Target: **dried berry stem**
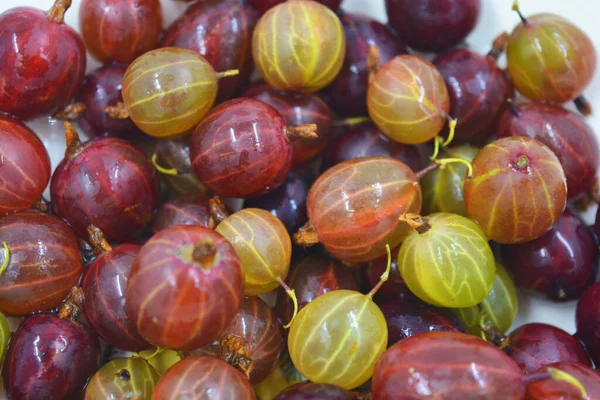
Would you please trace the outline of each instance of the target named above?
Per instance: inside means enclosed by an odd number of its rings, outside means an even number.
[[[217,72],[216,75],[217,79],[221,79],[227,77],[235,76],[239,74],[239,70],[237,69],[232,69],[234,70],[229,70],[221,72]]]
[[[196,244],[192,252],[192,260],[197,263],[205,270],[209,270],[213,266],[217,251],[215,243],[211,240],[206,240],[206,241]]]
[[[507,32],[502,32],[499,36],[495,38],[492,44],[492,47],[488,53],[487,56],[497,61],[500,56],[504,53],[508,42],[509,36]]]
[[[50,214],[50,202],[47,200],[42,196],[40,196],[40,198],[33,204],[32,208],[46,214]]]
[[[379,49],[375,44],[371,44],[368,51],[366,60],[367,68],[369,75],[374,74],[378,71],[381,66],[381,55]]]
[[[71,159],[78,155],[83,148],[82,144],[78,135],[76,131],[71,124],[65,120],[64,125],[66,129],[65,134],[66,139],[66,143],[65,158]]]
[[[519,117],[521,113],[518,109],[514,104],[513,99],[509,98],[508,100],[507,98],[507,106],[512,115],[516,117]]]
[[[210,215],[208,224],[209,228],[213,229],[229,216],[230,212],[221,199],[216,197],[212,197],[209,201],[209,205]]]
[[[489,323],[483,323],[480,327],[483,335],[483,339],[500,348],[501,349],[508,347],[509,343],[509,337],[500,332],[496,327]]]
[[[298,232],[293,237],[295,243],[300,246],[305,247],[309,247],[319,243],[318,237],[315,231],[314,232],[314,227],[309,220],[304,226],[300,228]]]
[[[113,119],[126,119],[130,118],[130,114],[125,105],[123,102],[119,102],[114,106],[108,106],[105,110],[109,117]]]
[[[106,239],[101,229],[94,225],[90,225],[87,230],[89,239],[89,242],[94,249],[97,254],[108,252],[112,250],[112,248]]]
[[[72,1],[70,0],[56,0],[49,13],[49,21],[59,23],[61,24],[64,23],[64,15],[71,5]]]
[[[194,172],[190,169],[183,169],[179,170],[175,168],[168,169],[164,167],[163,167],[159,164],[157,159],[158,155],[154,152],[151,157],[151,161],[156,170],[163,174],[167,175],[174,176],[185,174]]]
[[[4,240],[2,243],[3,256],[4,254],[2,264],[0,264],[0,276],[4,273],[10,262],[11,257],[11,253],[10,249],[8,245]]]
[[[83,302],[84,296],[83,291],[79,286],[74,286],[71,290],[69,294],[65,299],[62,304],[59,311],[59,317],[62,319],[69,319],[75,321],[82,312],[83,308]]]
[[[294,311],[292,316],[288,324],[284,325],[285,330],[286,329],[290,327],[298,312],[298,303],[297,298],[295,294],[295,290],[290,288],[282,279],[278,277],[277,279],[278,283],[282,286],[292,301],[294,306]]]
[[[574,103],[577,109],[582,115],[587,116],[591,115],[592,113],[592,107],[591,105],[585,97],[585,96],[582,95],[574,99]]]
[[[421,170],[415,173],[417,180],[420,180],[426,175],[430,172],[440,167],[440,164],[436,162],[434,162]]]
[[[366,116],[362,116],[364,117],[354,117],[336,121],[334,123],[334,127],[351,126],[357,125],[359,124],[372,122],[370,118]]]
[[[381,274],[379,282],[371,289],[371,291],[366,295],[372,298],[386,281],[389,279],[389,275],[390,273],[392,260],[391,257],[391,252],[389,244],[386,244],[387,260],[387,264],[386,269],[382,275]]]
[[[428,222],[429,218],[427,217],[412,213],[407,213],[400,216],[399,220],[408,224],[411,228],[416,230],[419,234],[423,234],[430,230],[432,226]]]
[[[221,348],[220,359],[226,362],[241,371],[250,380],[250,375],[254,367],[254,360],[249,356],[249,351],[242,338],[228,332],[220,341]]]
[[[318,137],[317,132],[317,124],[305,124],[300,126],[292,127],[289,126],[285,128],[285,134],[286,138],[289,142],[293,142],[297,140],[304,139],[312,139]]]
[[[120,380],[123,381],[129,381],[131,378],[131,374],[126,369],[122,369],[117,375]]]
[[[525,155],[521,155],[517,157],[514,164],[516,168],[521,169],[523,169],[529,166],[530,162],[528,157]]]
[[[61,120],[73,121],[79,119],[81,115],[86,109],[85,103],[77,102],[76,103],[72,103],[66,106],[63,110],[58,112],[53,115],[53,118]]]
[[[524,25],[527,25],[528,23],[527,19],[525,18],[521,12],[519,5],[518,0],[516,0],[513,2],[512,9],[514,11],[516,11]]]

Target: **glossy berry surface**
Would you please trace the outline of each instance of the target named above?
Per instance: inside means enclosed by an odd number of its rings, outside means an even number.
[[[174,138],[158,140],[156,143],[155,152],[157,156],[157,161],[159,165],[167,169],[174,169],[182,172],[176,175],[168,175],[162,174],[163,178],[174,192],[180,194],[188,194],[203,193],[207,191],[206,187],[200,183],[196,174],[192,171],[192,167],[190,157],[190,136],[183,136]]]
[[[578,298],[593,280],[593,276],[596,269],[597,244],[592,231],[579,216],[567,209],[550,230],[540,237],[532,241],[520,244],[503,246],[501,252],[503,260],[511,271],[519,288],[533,290],[555,301],[564,301]]]
[[[421,399],[437,397],[446,399],[471,398],[483,398],[522,399],[525,394],[525,385],[522,381],[521,372],[515,363],[499,349],[477,337],[461,333],[449,332],[430,332],[420,334],[401,341],[388,349],[380,358],[375,367],[372,396],[374,400],[398,400]]]
[[[211,357],[201,356],[190,356],[177,363],[162,376],[154,390],[153,397],[157,399],[176,398],[200,398],[208,400],[224,400],[228,399],[245,400],[256,400],[253,389],[247,378],[240,372],[225,362]]]
[[[382,305],[391,302],[397,301],[402,302],[406,300],[411,300],[415,298],[414,294],[409,290],[406,284],[402,279],[398,270],[397,257],[392,256],[389,276],[386,282],[377,292],[374,297],[375,304]],[[375,287],[380,280],[381,275],[386,271],[388,259],[386,254],[370,262],[367,266],[364,272],[365,278],[367,282],[369,291]],[[399,247],[391,250],[392,255],[398,254]]]
[[[300,373],[314,383],[325,383],[338,385],[346,389],[351,389],[361,385],[371,377],[375,362],[387,346],[388,337],[385,319],[380,309],[373,302],[371,297],[352,290],[334,290],[318,297],[303,308],[295,318],[290,329],[288,340],[288,347],[291,358]]]
[[[320,90],[330,84],[338,74],[343,64],[345,52],[345,37],[342,25],[335,13],[325,6],[314,1],[301,0],[284,2],[266,12],[259,20],[254,31],[252,41],[252,50],[254,62],[259,73],[270,86],[280,90],[296,90],[312,92]]]
[[[390,139],[405,144],[417,144],[427,142],[438,134],[446,123],[446,116],[450,109],[450,102],[448,92],[442,76],[432,64],[421,58],[411,55],[402,55],[394,58],[380,68],[375,74],[369,84],[367,95],[367,103],[369,115],[377,127]]]
[[[564,171],[556,155],[546,146],[534,139],[515,137],[498,139],[484,147],[473,160],[473,176],[464,183],[464,197],[468,216],[480,225],[489,239],[506,244],[522,243],[538,238],[550,229],[561,216],[566,204],[567,189]]]
[[[579,299],[576,312],[576,323],[577,331],[575,335],[583,342],[588,352],[596,364],[600,359],[600,329],[597,328],[600,326],[600,283],[596,283],[584,292],[583,296]]]
[[[217,226],[216,231],[222,235],[230,242],[241,261],[245,280],[245,294],[251,296],[269,292],[279,286],[279,282],[287,277],[292,253],[291,240],[284,225],[277,218],[267,211],[260,209],[246,208],[231,215]]]
[[[39,9],[24,7],[11,9],[0,14],[0,65],[4,65],[0,82],[0,111],[14,115],[20,119],[28,119],[39,115],[52,113],[67,105],[77,93],[83,83],[86,67],[86,51],[80,36],[71,28],[63,23],[60,13],[67,8],[58,1],[49,14]]]
[[[257,297],[245,297],[238,313],[219,338],[212,343],[194,352],[197,355],[204,355],[218,358],[223,354],[230,360],[234,360],[238,354],[242,354],[254,363],[249,378],[252,385],[256,384],[264,380],[274,368],[279,358],[283,345],[283,340],[277,319],[273,311],[264,301]],[[241,341],[240,348],[230,348],[222,339],[232,335]]]
[[[202,347],[218,337],[238,312],[243,296],[243,276],[240,260],[231,244],[219,234],[208,228],[188,225],[171,227],[156,234],[143,246],[132,265],[128,280],[125,305],[127,316],[135,322],[138,331],[144,339],[156,346],[179,350],[190,350]]]
[[[583,346],[578,339],[561,329],[551,325],[539,323],[530,323],[522,326],[511,332],[508,338],[508,342],[507,353],[518,365],[525,373],[530,373],[534,372],[545,365],[560,361],[570,361],[579,363],[591,367],[592,363],[589,356]]]
[[[59,216],[65,219],[77,234],[82,237],[87,237],[88,225],[94,225],[100,228],[109,240],[125,242],[135,239],[144,229],[151,219],[158,200],[158,181],[153,166],[143,153],[136,147],[124,140],[116,138],[96,138],[82,144],[75,144],[67,149],[65,156],[53,174],[50,188],[53,210]]]
[[[242,0],[203,0],[190,5],[181,16],[168,27],[161,42],[161,47],[170,47],[185,48],[203,55],[216,71],[239,70],[239,74],[220,81],[217,102],[229,99],[234,93],[236,89],[248,79],[252,70],[252,57],[250,45],[253,30],[258,18],[256,11]]]
[[[354,394],[338,386],[327,384],[305,383],[299,383],[289,387],[277,395],[273,400],[309,400],[313,399],[328,400],[356,400],[357,398]]]
[[[580,95],[590,81],[595,71],[597,61],[594,47],[589,37],[576,26],[564,18],[551,14],[538,14],[527,18],[526,25],[522,22],[514,28],[509,40],[506,52],[508,64],[508,70],[518,91],[526,97],[532,100],[542,100],[561,103],[571,100]]]
[[[76,100],[81,102],[85,105],[85,109],[78,122],[86,134],[90,136],[113,136],[132,139],[131,138],[139,137],[140,131],[130,119],[119,119],[111,118],[106,111],[106,107],[112,107],[116,106],[118,102],[122,101],[122,96],[121,92],[122,88],[123,80],[127,67],[123,65],[112,64],[103,66],[88,75]]]
[[[341,162],[361,157],[382,156],[391,157],[403,162],[414,171],[420,170],[420,158],[418,150],[415,146],[401,144],[390,140],[384,135],[379,130],[376,126],[371,123],[362,123],[348,128],[343,135],[338,136],[334,138],[327,150],[324,157],[323,166],[324,170],[333,166]]]
[[[101,338],[114,347],[130,351],[140,351],[152,347],[140,335],[137,331],[134,320],[128,318],[125,312],[125,296],[130,269],[133,262],[140,250],[141,246],[132,244],[123,244],[109,251],[103,253],[91,263],[84,276],[81,287],[84,293],[84,311],[88,322]]]
[[[286,349],[282,354],[275,368],[263,382],[253,386],[258,399],[273,399],[281,392],[287,388],[297,383],[306,382],[306,378],[301,375],[294,366]]]
[[[248,0],[248,3],[262,14],[269,10],[271,8],[287,0]],[[343,0],[317,0],[318,2],[327,6],[334,11],[338,10]]]
[[[341,70],[334,82],[326,89],[331,99],[334,110],[342,116],[351,117],[358,117],[367,115],[366,96],[369,76],[368,59],[372,46],[376,46],[381,66],[396,56],[406,53],[405,48],[390,28],[367,16],[359,13],[341,13],[340,17],[346,37],[346,52],[344,62]]]
[[[208,61],[199,54],[191,50],[168,47],[151,51],[138,58],[130,64],[124,77],[122,94],[124,103],[131,119],[139,129],[152,136],[164,138],[183,134],[192,129],[206,114],[211,109],[217,94],[217,75]]]
[[[347,161],[336,165],[321,175],[310,189],[307,203],[309,219],[320,241],[333,257],[350,262],[363,262],[370,261],[384,254],[386,244],[392,248],[398,245],[408,232],[407,226],[400,222],[398,217],[408,212],[419,213],[421,206],[421,191],[414,172],[402,162],[388,157],[366,157]]]
[[[507,100],[514,96],[514,88],[511,80],[507,73],[496,65],[496,61],[491,56],[484,56],[468,49],[456,49],[439,56],[432,62],[443,77],[447,87],[450,98],[450,115],[458,120],[453,144],[460,144],[468,142],[472,144],[485,144],[495,132],[499,120],[507,106]]]
[[[552,400],[575,399],[582,398],[581,389],[571,383],[552,379],[547,379],[530,384],[527,388],[527,400]],[[542,372],[546,371],[550,368],[558,369],[567,373],[574,377],[584,389],[589,399],[595,398],[600,396],[600,374],[595,370],[579,363],[567,361],[560,361],[541,368],[536,372]]]
[[[307,166],[298,166],[291,169],[283,183],[276,189],[271,192],[259,197],[248,199],[244,202],[244,207],[249,208],[260,208],[270,212],[282,222],[290,234],[297,232],[299,228],[306,223],[308,219],[306,205],[308,194],[310,187],[315,180],[314,175]]]
[[[94,58],[103,63],[114,62],[128,64],[144,53],[157,47],[162,25],[162,15],[159,0],[83,0],[80,7],[79,21],[83,39],[87,49]]]
[[[150,366],[146,360],[138,357],[122,358],[113,360],[106,364],[94,374],[86,387],[85,396],[85,400],[128,399],[135,399],[142,400],[151,398],[154,387],[160,378],[160,374],[154,367]]]
[[[488,243],[488,239],[476,223],[464,217],[447,213],[437,213],[430,216],[427,221],[429,229],[424,232],[411,230],[400,248],[398,255],[398,269],[404,281],[412,292],[423,301],[439,307],[471,307],[484,300],[492,288],[495,277],[495,267],[494,256]]]
[[[265,84],[251,86],[244,94],[245,97],[250,97],[263,102],[271,106],[281,114],[289,126],[298,126],[306,124],[316,124],[318,137],[297,140],[292,143],[293,149],[293,158],[292,163],[295,165],[302,163],[314,157],[323,151],[327,145],[333,133],[333,115],[331,110],[326,102],[316,95],[308,93],[289,93],[281,92],[271,88]]]
[[[211,198],[207,195],[199,193],[200,194],[194,194],[179,196],[162,204],[154,216],[151,229],[154,234],[166,228],[178,225],[196,225],[211,228],[215,228],[215,221],[212,216],[209,202]]]
[[[4,363],[3,370],[4,387],[9,397],[15,399],[43,399],[80,398],[88,379],[95,373],[100,357],[100,344],[94,332],[87,326],[50,314],[39,314],[28,317],[22,321],[12,338]]]
[[[543,143],[551,149],[558,158],[564,170],[567,181],[568,193],[569,198],[573,198],[589,191],[594,183],[600,159],[598,143],[592,129],[580,115],[554,105],[534,102],[514,106],[505,112],[499,123],[498,130],[499,137],[520,136],[535,139]]]
[[[58,305],[78,281],[82,270],[82,265],[77,238],[65,223],[58,218],[34,211],[25,211],[0,218],[0,243],[5,241],[10,251],[9,256],[5,249],[0,250],[0,265],[7,261],[5,257],[9,257],[7,267],[0,276],[0,312],[12,315],[22,315],[49,309]]]
[[[335,290],[358,290],[358,285],[356,280],[351,271],[340,262],[331,258],[323,256],[307,256],[294,264],[292,271],[286,281],[289,287],[294,290],[297,298],[299,310],[300,310],[312,301],[322,295]],[[284,324],[290,321],[293,315],[294,308],[292,300],[283,289],[279,289],[277,293],[277,302],[276,311],[279,318]]]
[[[0,115],[0,216],[13,212],[27,209],[39,199],[50,180],[51,169],[49,155],[43,144],[33,131],[16,119]]]
[[[224,103],[212,110],[196,128],[192,136],[190,151],[193,169],[201,182],[217,195],[228,197],[240,197],[244,198],[262,195],[278,187],[284,180],[291,167],[293,153],[292,146],[286,134],[287,130],[284,118],[272,107],[255,99],[239,98]]]
[[[404,43],[417,50],[433,52],[437,52],[460,44],[473,29],[478,21],[480,10],[480,0],[386,0],[386,7],[389,23],[396,31]]]

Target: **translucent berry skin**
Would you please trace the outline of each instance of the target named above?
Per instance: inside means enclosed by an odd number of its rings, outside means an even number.
[[[181,398],[215,400],[227,400],[231,399],[242,400],[257,400],[252,387],[246,377],[232,366],[221,360],[204,356],[189,356],[180,361],[168,370],[161,378],[155,388],[152,399]]]
[[[250,44],[253,29],[258,19],[258,13],[243,0],[204,0],[191,5],[185,10],[184,14],[172,23],[166,30],[161,42],[161,47],[170,47],[185,48],[203,55],[216,71],[239,70],[239,74],[219,81],[217,103],[231,98],[237,88],[247,81],[252,71],[252,58]]]
[[[290,358],[286,348],[285,347],[275,368],[263,382],[253,386],[258,399],[273,399],[281,392],[285,389],[297,383],[306,382],[306,378],[301,375],[294,366]]]
[[[85,385],[96,370],[100,359],[100,344],[93,330],[85,325],[62,319],[53,314],[39,314],[28,317],[22,321],[12,338],[4,363],[3,370],[4,387],[9,398],[16,399],[74,399],[82,397]]]
[[[375,304],[370,297],[355,291],[345,290],[335,290],[320,296],[312,301],[299,312],[291,326],[288,339],[288,347],[291,358],[300,373],[312,382],[334,384],[346,389],[351,389],[359,386],[368,380],[372,375],[375,362],[387,346],[388,337],[385,319],[380,309]]]
[[[191,171],[192,167],[190,157],[190,136],[183,136],[174,138],[158,140],[156,143],[155,152],[157,155],[157,162],[166,169],[175,169],[179,171],[187,171],[180,174],[174,175],[162,175],[163,178],[175,193],[184,194],[206,193],[207,189],[198,179],[195,173]]]
[[[428,214],[441,212],[457,214],[463,216],[467,216],[467,212],[464,200],[463,190],[467,172],[467,165],[460,163],[446,165],[444,169],[437,169],[428,173],[420,181],[423,193],[423,214]],[[471,162],[480,150],[472,146],[460,146],[447,149],[442,153],[442,157],[453,158],[459,158]]]
[[[162,14],[159,0],[83,0],[80,7],[79,21],[83,39],[87,49],[94,58],[103,63],[108,63],[112,61],[125,64],[129,64],[139,56],[157,47],[162,27]]]
[[[290,234],[294,233],[308,221],[306,206],[306,202],[310,187],[315,179],[313,174],[307,166],[298,166],[291,169],[283,183],[276,189],[271,192],[259,197],[248,199],[244,202],[244,207],[249,208],[260,208],[270,212],[282,222]]]
[[[581,398],[581,390],[573,384],[563,381],[548,379],[528,384],[526,400],[555,400],[576,399]],[[544,372],[551,368],[558,369],[567,373],[576,379],[584,388],[589,399],[597,398],[600,394],[600,374],[595,370],[579,363],[566,361],[560,361],[541,368],[536,372]]]
[[[595,49],[589,37],[571,22],[559,16],[551,14],[538,14],[527,18],[527,25],[521,23],[515,27],[508,42],[507,53],[508,69],[518,91],[526,97],[532,100],[542,100],[561,103],[571,100],[579,96],[591,80],[594,74],[597,62]]]
[[[271,106],[275,109],[282,115],[289,126],[298,126],[306,124],[317,124],[318,138],[312,138],[295,140],[292,144],[293,148],[293,166],[302,163],[320,154],[326,147],[333,133],[333,115],[331,110],[326,102],[316,95],[308,93],[289,93],[281,92],[271,88],[266,83],[253,86],[244,93],[244,97],[250,97],[263,102]]]
[[[138,357],[113,359],[95,373],[87,385],[85,393],[85,400],[128,399],[141,400],[150,399],[154,388],[161,376],[158,371],[145,360]]]
[[[137,127],[149,135],[161,138],[183,134],[192,129],[206,114],[214,104],[218,89],[216,73],[208,61],[198,53],[190,50],[168,47],[151,51],[138,58],[130,64],[124,77],[122,95],[130,117]]]
[[[75,232],[81,237],[88,237],[87,228],[92,224],[100,228],[109,240],[124,242],[131,241],[138,237],[150,221],[158,202],[158,181],[154,167],[140,150],[125,140],[114,138],[95,138],[83,144],[81,149],[73,156],[66,155],[53,174],[50,187],[53,211],[68,222]]]
[[[141,336],[137,331],[134,320],[128,318],[125,312],[125,296],[130,268],[142,246],[131,244],[124,244],[103,253],[91,263],[86,272],[81,286],[84,293],[84,311],[88,322],[101,338],[111,345],[124,350],[138,352],[151,347]]]
[[[279,286],[279,280],[285,280],[289,270],[292,250],[290,237],[284,225],[277,218],[267,211],[253,208],[246,208],[231,215],[217,226],[216,231],[225,237],[232,245],[241,260],[245,282],[245,294],[251,296],[270,292]]]
[[[523,372],[528,373],[534,372],[543,366],[560,361],[570,361],[580,363],[587,366],[592,367],[592,363],[590,358],[585,349],[578,339],[561,329],[551,325],[539,323],[529,323],[518,328],[509,334],[507,351],[508,355],[516,362]]]
[[[532,241],[515,245],[508,245],[502,246],[501,251],[502,258],[513,274],[516,283],[519,288],[533,290],[555,301],[565,301],[579,298],[585,289],[591,284],[596,267],[597,243],[592,231],[581,218],[567,209],[550,230],[540,237]]]
[[[343,64],[346,47],[344,31],[341,22],[334,12],[325,6],[314,1],[299,0],[284,2],[267,11],[260,19],[254,31],[252,41],[252,53],[257,70],[267,83],[276,89],[289,91],[293,90],[315,92],[327,86],[335,79]]]
[[[442,76],[432,64],[421,58],[411,55],[402,55],[394,58],[379,69],[375,74],[369,85],[367,96],[367,103],[369,115],[377,127],[390,139],[405,144],[417,144],[427,142],[438,134],[446,123],[446,115],[450,110],[450,102],[448,92]]]
[[[577,331],[575,335],[583,342],[594,363],[598,364],[600,357],[600,329],[597,328],[600,326],[600,283],[596,283],[587,289],[577,303],[576,316],[576,321]]]
[[[468,216],[480,225],[489,239],[505,244],[523,243],[538,238],[550,229],[560,217],[566,205],[567,190],[565,174],[556,155],[546,146],[534,139],[515,137],[498,139],[484,147],[473,160],[473,177],[465,181],[463,193]],[[519,167],[519,160],[523,161],[522,155],[527,158],[526,166]]]
[[[342,68],[337,77],[327,89],[333,107],[338,114],[347,117],[358,117],[367,115],[366,97],[368,85],[368,77],[369,73],[367,60],[371,46],[376,46],[379,52],[381,66],[394,57],[406,53],[405,48],[390,28],[367,16],[359,13],[342,13],[340,17],[346,37],[346,54]]]
[[[401,144],[390,140],[380,132],[378,128],[371,123],[363,123],[349,127],[343,135],[335,137],[328,148],[323,161],[323,171],[341,162],[361,157],[382,156],[391,157],[403,162],[414,171],[419,171],[421,164],[418,149],[414,146]]]
[[[4,115],[0,115],[0,166],[2,170],[0,182],[0,216],[10,213],[27,209],[40,198],[50,179],[51,167],[48,153],[41,141],[32,130],[18,120]]]
[[[417,299],[402,301],[394,301],[386,303],[381,306],[381,310],[386,320],[388,331],[388,347],[404,339],[426,332],[467,332],[466,328],[458,318],[448,310],[431,306]]]
[[[214,228],[214,222],[211,222],[211,213],[209,204],[210,196],[203,194],[192,194],[188,195],[180,196],[172,200],[163,203],[154,216],[151,229],[154,234],[167,228],[178,225],[196,225],[210,228]]]
[[[357,398],[355,394],[335,385],[310,383],[298,383],[289,387],[277,395],[273,400],[308,400],[312,399],[327,400],[356,400]]]
[[[0,84],[0,112],[11,114],[22,120],[32,118],[39,115],[52,113],[67,105],[77,93],[83,83],[86,67],[86,51],[82,40],[77,32],[65,24],[49,19],[49,14],[41,10],[27,7],[12,8],[0,14],[0,46],[3,50],[0,56],[0,64],[3,68]]]
[[[82,263],[77,238],[65,223],[56,217],[33,211],[24,211],[0,218],[0,242],[6,242],[10,250],[10,259],[5,271],[0,275],[0,312],[12,315],[23,315],[39,311],[47,310],[58,305],[68,294],[70,290],[79,280],[82,270]],[[1,251],[0,264],[5,263],[6,251]]]
[[[386,0],[386,7],[389,23],[405,44],[414,49],[423,51],[436,52],[452,47],[462,42],[473,29],[478,21],[480,10],[480,0]]]
[[[402,162],[388,157],[367,157],[347,161],[336,165],[321,175],[310,189],[307,204],[309,218],[320,241],[332,256],[347,262],[365,262],[370,261],[386,253],[386,244],[393,248],[401,242],[408,232],[408,227],[397,218],[406,213],[419,213],[421,206],[421,190],[414,172]]]
[[[485,144],[494,134],[499,120],[508,105],[507,100],[514,96],[514,88],[512,82],[507,72],[499,68],[492,57],[482,55],[467,49],[458,49],[449,51],[435,59],[433,63],[443,77],[447,87],[450,98],[450,115],[458,120],[455,135],[452,143],[455,145],[464,143],[479,144]]]
[[[127,66],[111,64],[103,66],[88,75],[77,98],[77,100],[85,105],[85,110],[78,121],[81,127],[87,135],[92,137],[99,136],[112,136],[130,139],[141,136],[141,132],[130,119],[117,119],[109,117],[106,108],[110,106],[116,106],[118,102],[122,101],[122,95],[121,93],[123,81]]]
[[[351,290],[358,291],[358,285],[356,279],[350,270],[340,262],[331,258],[323,256],[309,256],[302,259],[294,265],[293,269],[286,281],[289,287],[294,290],[297,298],[299,310],[300,310],[312,301],[322,295],[335,290]],[[281,322],[286,324],[292,319],[294,308],[292,300],[281,287],[277,292],[276,312]]]
[[[286,135],[286,121],[273,107],[254,99],[240,98],[225,102],[211,111],[207,116],[195,129],[191,139],[190,154],[193,168],[200,181],[214,193],[221,196],[247,198],[265,194],[281,185],[292,165],[292,146]]]
[[[495,276],[495,266],[494,257],[487,238],[477,224],[465,217],[446,213],[437,213],[430,216],[428,222],[432,227],[424,233],[419,233],[415,230],[411,230],[400,248],[398,256],[398,269],[404,281],[412,292],[423,301],[439,307],[468,307],[476,305],[485,299],[494,284]]]
[[[452,332],[426,332],[401,341],[387,350],[378,360],[373,377],[373,400],[412,400],[438,397],[444,399],[477,398],[520,399],[524,398],[526,386],[522,381],[522,375],[516,364],[498,348],[472,335]]]
[[[269,10],[271,8],[287,0],[248,0],[248,3],[262,14]],[[320,3],[325,5],[334,11],[338,10],[343,0],[316,0]]]
[[[283,345],[283,339],[281,333],[280,326],[274,313],[268,305],[258,297],[245,297],[238,313],[218,339],[194,352],[195,355],[203,355],[218,358],[222,353],[222,347],[219,340],[226,335],[232,334],[242,339],[250,358],[255,362],[250,375],[250,383],[254,385],[264,380],[274,368],[279,358]]]
[[[498,131],[498,137],[520,136],[535,139],[543,143],[551,149],[558,158],[566,175],[569,198],[574,198],[589,191],[594,183],[600,160],[600,151],[593,130],[580,115],[554,105],[533,102],[531,103],[517,105],[506,111],[499,122]]]
[[[156,234],[143,246],[131,267],[127,288],[125,305],[127,316],[135,322],[138,331],[144,339],[155,346],[178,350],[190,350],[199,348],[216,339],[234,318],[240,307],[243,296],[243,275],[240,260],[231,244],[219,234],[209,228],[188,225],[171,227]],[[214,258],[205,262],[193,261],[195,247],[202,244],[212,244],[215,248]]]

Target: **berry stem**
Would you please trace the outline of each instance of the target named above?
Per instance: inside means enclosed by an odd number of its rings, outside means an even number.
[[[130,380],[131,378],[131,374],[126,369],[122,369],[117,375],[120,380],[125,382]]]
[[[530,162],[529,163],[529,158],[525,155],[521,155],[517,157],[515,161],[515,167],[519,169],[523,169],[529,166]]]
[[[591,105],[585,97],[585,96],[581,95],[574,99],[574,103],[577,109],[582,115],[587,116],[588,116],[592,114],[592,107]]]
[[[66,106],[62,111],[56,112],[53,116],[53,118],[61,120],[73,121],[79,119],[81,115],[86,109],[85,103],[77,102],[76,103],[72,103]]]
[[[60,308],[59,313],[59,317],[62,319],[69,319],[75,321],[79,316],[82,312],[83,308],[83,302],[84,296],[83,291],[80,287],[74,286],[68,295],[63,302]]]
[[[4,273],[10,262],[11,257],[11,253],[10,249],[8,245],[4,240],[2,243],[2,248],[4,255],[2,263],[0,266],[0,276]]]
[[[408,224],[411,229],[415,229],[419,234],[423,234],[430,230],[432,227],[428,222],[429,218],[418,214],[411,213],[407,213],[400,216],[399,220]]]
[[[279,284],[283,287],[286,292],[286,293],[291,299],[293,303],[294,307],[293,315],[288,323],[289,324],[284,325],[284,328],[287,329],[290,327],[296,316],[298,312],[298,307],[299,309],[297,298],[295,292],[295,290],[290,288],[282,279],[278,277],[277,280]]]
[[[319,243],[318,237],[315,231],[314,232],[314,227],[309,220],[304,226],[300,228],[298,232],[293,237],[295,243],[300,246],[305,247],[309,247]]]
[[[318,137],[317,132],[317,124],[305,124],[300,126],[292,127],[289,126],[285,128],[285,134],[286,138],[289,142],[293,142],[297,140],[304,139],[312,139]]]
[[[66,129],[65,134],[66,139],[66,143],[65,158],[72,159],[80,153],[83,148],[82,144],[78,135],[76,131],[73,127],[70,122],[66,121],[65,120],[64,125]]]
[[[439,164],[442,169],[447,165],[453,163],[461,163],[466,165],[468,169],[467,178],[467,179],[471,179],[473,174],[473,169],[472,164],[468,161],[461,158],[447,158],[443,159],[437,160],[435,162]]]
[[[576,378],[572,375],[564,371],[560,370],[556,368],[549,367],[547,370],[549,373],[552,380],[557,381],[561,381],[566,382],[576,387],[580,392],[583,399],[587,399],[588,397],[586,390],[582,383]]]
[[[55,22],[60,24],[64,23],[64,15],[71,5],[72,1],[70,0],[56,0],[49,13],[48,17],[50,22]]]
[[[441,144],[443,147],[447,147],[452,141],[454,139],[455,133],[456,128],[458,120],[455,118],[451,119],[449,119],[449,131],[448,138]]]
[[[389,278],[389,276],[391,268],[392,259],[391,258],[391,252],[389,244],[386,244],[387,260],[387,264],[386,269],[382,275],[381,274],[379,282],[371,289],[371,291],[367,294],[370,298],[374,298],[373,297],[381,287]]]
[[[493,40],[492,47],[486,56],[491,57],[496,62],[500,56],[504,53],[508,42],[509,36],[507,32],[503,32]]]
[[[221,199],[216,197],[209,198],[209,208],[210,212],[209,223],[208,223],[210,228],[213,229],[229,216],[230,212]]]
[[[426,175],[430,172],[440,167],[440,164],[436,162],[434,162],[416,173],[415,173],[417,180],[420,180]]]
[[[368,52],[366,62],[369,75],[374,74],[378,71],[381,66],[381,55],[378,46],[371,44]]]
[[[211,240],[206,240],[206,241],[196,244],[192,252],[192,260],[197,263],[205,270],[209,270],[214,264],[215,259],[217,250],[215,243]]]
[[[430,158],[433,162],[437,157],[439,155],[440,147],[444,148],[448,146],[452,141],[454,139],[455,133],[456,128],[458,120],[457,119],[453,119],[448,115],[446,113],[446,117],[449,122],[449,132],[448,136],[446,140],[442,142],[443,139],[439,136],[434,137],[434,150],[432,155]]]
[[[543,381],[551,378],[551,374],[549,372],[545,371],[543,372],[538,372],[531,374],[523,374],[521,378],[524,385],[527,386],[536,382]]]
[[[87,230],[90,244],[94,249],[97,253],[101,253],[108,252],[112,250],[112,248],[106,239],[101,229],[94,225],[89,225]]]
[[[250,379],[250,375],[254,367],[254,360],[249,356],[249,351],[242,338],[233,334],[229,333],[224,335],[220,342],[221,350],[220,356],[219,358],[244,373],[247,379]]]
[[[366,116],[362,116],[364,117],[354,117],[336,121],[334,123],[334,127],[351,126],[357,125],[359,124],[372,122],[370,118]]]
[[[111,119],[126,119],[130,118],[130,114],[125,105],[124,102],[119,102],[114,106],[109,106],[105,108],[105,111]]]
[[[528,23],[527,19],[525,18],[521,12],[519,5],[518,0],[516,0],[513,2],[512,9],[514,11],[516,11],[519,17],[523,23],[525,25],[529,24]]]
[[[217,72],[216,75],[217,79],[221,79],[227,77],[235,76],[239,74],[239,70],[237,69],[232,69],[234,70],[229,70],[221,72]]]
[[[190,173],[193,171],[191,170],[179,170],[175,168],[168,169],[163,167],[158,163],[157,158],[158,156],[155,152],[151,157],[151,161],[156,170],[163,174],[172,176],[176,176],[184,174]]]

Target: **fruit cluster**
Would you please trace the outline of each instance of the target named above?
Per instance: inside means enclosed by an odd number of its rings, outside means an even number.
[[[9,399],[262,399],[266,400],[543,399],[600,399],[600,375],[592,366],[600,361],[600,282],[595,283],[600,213],[593,229],[576,213],[600,199],[596,176],[600,156],[595,134],[584,119],[593,110],[582,94],[595,72],[596,56],[590,39],[574,24],[556,14],[522,15],[517,3],[513,6],[521,20],[511,34],[501,33],[484,56],[460,45],[474,27],[480,14],[480,0],[385,0],[389,24],[340,9],[340,0],[191,0],[184,13],[164,31],[160,0],[81,0],[80,34],[63,22],[72,0],[56,0],[49,12],[23,6],[0,13],[0,356],[4,386]],[[575,336],[549,324],[528,323],[508,333],[517,313],[517,289],[531,291],[557,302],[578,299]],[[66,144],[63,160],[53,170],[46,147],[26,123],[40,114],[64,121]],[[104,64],[86,77],[86,52]],[[579,114],[560,105],[573,101]],[[12,333],[13,317],[24,317]],[[437,53],[428,59],[413,50]],[[82,142],[78,128],[92,139]],[[49,183],[50,200],[42,196]]]

